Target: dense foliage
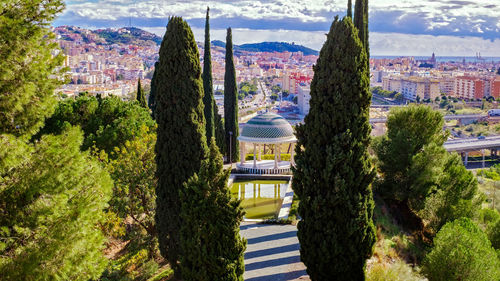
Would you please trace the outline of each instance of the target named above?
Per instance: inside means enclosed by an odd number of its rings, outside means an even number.
[[[427,106],[407,106],[409,107],[394,108],[389,112],[387,123],[387,133],[373,145],[378,158],[378,165],[380,172],[383,176],[383,180],[377,190],[385,197],[405,202],[412,198],[417,198],[421,199],[421,195],[427,195],[430,185],[419,185],[414,179],[421,175],[420,170],[415,171],[411,169],[422,167],[414,164],[415,160],[420,158],[417,154],[422,153],[426,153],[427,158],[420,162],[424,165],[423,168],[432,168],[424,161],[442,161],[441,157],[442,153],[432,155],[432,151],[441,150],[442,145],[446,139],[446,135],[442,130],[444,121],[441,114]]]
[[[368,68],[369,66],[369,57],[370,59],[368,32],[368,0],[356,0],[355,3],[354,20],[354,24],[358,31],[359,37],[367,54],[368,60]]]
[[[104,237],[96,224],[104,219],[103,210],[106,206],[111,194],[112,181],[107,172],[86,152],[80,152],[80,146],[83,141],[83,135],[78,128],[69,128],[57,136],[50,135],[44,136],[34,145],[28,145],[17,141],[13,138],[5,135],[0,136],[0,221],[0,270],[3,280],[86,280],[98,278],[107,263],[102,253]]]
[[[182,18],[172,17],[169,21],[167,28],[160,50],[159,63],[156,71],[157,78],[155,95],[156,109],[155,115],[158,125],[157,131],[156,154],[158,184],[156,190],[156,222],[160,251],[163,257],[167,258],[174,270],[178,268],[178,262],[181,252],[179,241],[179,230],[182,224],[182,220],[180,216],[181,203],[179,199],[179,191],[187,180],[199,171],[201,163],[208,155],[208,149],[206,144],[202,97],[203,92],[198,48],[190,27]]]
[[[227,160],[231,156],[230,162],[237,162],[239,159],[239,143],[237,139],[239,134],[238,113],[238,105],[236,77],[233,54],[232,35],[231,27],[227,29],[226,45],[225,66],[224,89],[224,112],[225,140],[226,154]]]
[[[367,150],[370,139],[369,110],[371,95],[369,88],[369,76],[366,53],[350,18],[340,20],[336,18],[331,27],[317,63],[314,67],[314,76],[311,86],[310,112],[305,118],[305,124],[297,126],[296,166],[293,170],[293,188],[300,199],[299,214],[302,219],[298,225],[301,259],[307,267],[307,271],[312,280],[330,280],[334,275],[337,280],[364,280],[364,272],[366,261],[371,255],[375,239],[375,230],[372,219],[374,203],[372,197],[371,184],[375,175]]]
[[[121,219],[125,220],[128,218],[132,219],[132,224],[136,225],[143,231],[139,231],[139,237],[133,237],[142,240],[148,245],[151,255],[154,255],[156,251],[156,229],[154,219],[156,200],[155,188],[157,181],[155,174],[156,170],[156,166],[154,149],[156,141],[156,134],[150,131],[147,127],[143,126],[140,134],[130,141],[126,141],[124,145],[120,147],[116,147],[112,153],[113,157],[106,163],[109,173],[114,181],[113,192],[113,196],[110,201],[110,210],[117,214]],[[145,232],[145,235],[140,235],[141,232]]]
[[[63,1],[59,0],[50,1],[38,0],[31,1],[25,0],[18,1],[6,0],[0,6],[0,124],[0,134],[12,134],[16,136],[30,136],[37,132],[43,124],[45,118],[51,115],[55,106],[55,100],[54,89],[63,82],[56,75],[62,72],[56,68],[61,65],[64,59],[54,40],[54,36],[49,29],[50,23],[64,8]]]
[[[124,144],[127,140],[132,140],[141,130],[143,125],[153,130],[155,124],[151,117],[147,108],[143,108],[137,103],[123,101],[117,97],[109,97],[100,99],[93,97],[83,95],[74,99],[67,99],[59,102],[54,114],[46,121],[46,124],[40,133],[44,134],[53,133],[58,134],[69,125],[77,125],[81,127],[84,132],[85,138],[82,145],[82,149],[85,150],[95,145],[99,149],[103,149],[108,153],[113,151],[114,147],[119,147]]]
[[[244,213],[239,201],[231,197],[230,191],[227,184],[230,170],[223,171],[222,157],[212,138],[209,158],[203,162],[199,174],[192,177],[181,191],[180,197],[182,204],[180,215],[183,220],[180,230],[180,244],[184,253],[181,257],[181,269],[183,278],[188,281],[207,280],[225,280],[230,281],[243,280],[244,264],[243,257],[247,242],[239,236],[239,229]]]
[[[220,153],[225,154],[226,152],[225,140],[224,123],[222,116],[219,113],[218,107],[215,101],[215,99],[213,104],[214,110],[214,117],[215,135],[216,143],[219,149]]]
[[[241,100],[250,95],[255,95],[257,92],[257,86],[253,83],[245,81],[245,82],[240,83],[238,86],[238,99]]]
[[[144,91],[141,86],[141,82],[139,78],[138,80],[138,84],[137,89],[136,99],[141,107],[146,108],[147,108],[146,98],[145,97]]]
[[[128,32],[123,32],[119,30],[113,29],[100,29],[93,31],[97,35],[105,40],[108,45],[116,44],[120,44],[135,45],[143,46],[160,45],[162,38],[158,36],[153,33],[148,32],[135,27],[124,27],[123,29]]]
[[[433,235],[446,223],[462,217],[474,218],[484,199],[478,191],[478,185],[475,175],[464,167],[459,156],[455,153],[450,154],[442,147],[447,134],[442,132],[442,128],[444,120],[441,114],[427,106],[421,105],[395,109],[389,113],[387,125],[388,129],[387,135],[380,138],[375,142],[374,148],[379,161],[378,165],[382,178],[377,190],[385,199],[400,201],[421,218]]]
[[[423,202],[423,209],[418,213],[427,223],[429,228],[435,233],[446,223],[462,217],[474,218],[481,207],[483,197],[479,195],[477,181],[475,176],[471,171],[467,171],[460,158],[456,153],[449,154],[443,148],[433,156],[440,157],[444,160],[439,166],[434,166],[434,163],[427,162],[428,157],[422,157],[421,166],[426,166],[430,173],[422,173],[417,181],[420,183],[427,182],[431,187],[427,194],[421,194],[416,198],[411,198],[415,202],[411,204],[414,208],[422,205],[415,201]]]
[[[204,48],[203,71],[202,75],[203,83],[204,95],[203,99],[204,107],[204,113],[206,124],[206,136],[207,140],[211,140],[212,137],[215,137],[215,123],[214,109],[216,109],[216,104],[214,107],[213,105],[215,101],[213,95],[212,71],[210,38],[209,13],[209,9],[207,6],[205,29],[205,43]]]
[[[155,99],[156,93],[156,89],[157,85],[156,84],[157,76],[158,62],[156,62],[154,68],[154,72],[151,80],[150,87],[150,93],[148,99],[148,106],[151,111],[152,118],[155,119],[155,114],[156,104]]]
[[[240,45],[234,45],[234,51],[237,52],[245,51],[250,52],[301,52],[305,55],[318,55],[318,51],[308,48],[304,46],[293,43],[281,42],[263,42],[259,43],[251,43]],[[215,40],[211,42],[213,45],[225,48],[227,46],[223,41]]]
[[[424,271],[430,281],[443,281],[456,280],[465,281],[469,280],[482,281],[500,280],[500,261],[485,233],[482,232],[473,222],[466,218],[462,218],[448,223],[438,232],[434,240],[434,247],[424,260]]]

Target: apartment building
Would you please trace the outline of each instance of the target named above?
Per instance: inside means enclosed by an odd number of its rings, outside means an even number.
[[[308,114],[310,109],[310,107],[309,103],[311,98],[310,93],[310,85],[308,85],[302,84],[297,87],[298,91],[297,92],[297,101],[299,109],[299,113],[304,116]]]
[[[455,78],[454,91],[454,96],[459,98],[466,99],[480,99],[491,94],[491,83],[489,79],[476,77],[472,76],[460,76]]]

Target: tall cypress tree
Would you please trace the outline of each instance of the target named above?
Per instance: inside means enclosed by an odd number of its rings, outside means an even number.
[[[347,16],[348,17],[352,19],[352,0],[348,0],[348,3]]]
[[[178,267],[179,255],[181,254],[179,244],[179,230],[182,224],[179,214],[181,207],[179,199],[179,193],[186,181],[199,171],[202,161],[207,158],[208,150],[206,143],[202,96],[203,92],[201,74],[201,68],[198,49],[192,32],[188,24],[181,17],[172,17],[169,21],[160,49],[156,81],[156,90],[155,94],[156,110],[155,116],[158,124],[157,133],[156,154],[158,185],[156,189],[156,222],[158,230],[158,239],[161,254],[169,261],[175,271]]]
[[[225,140],[224,123],[222,118],[218,111],[218,107],[214,98],[213,108],[214,107],[213,112],[214,110],[214,119],[215,135],[216,143],[219,149],[220,153],[225,154],[226,149],[225,144]]]
[[[371,256],[375,238],[375,229],[372,219],[374,205],[372,195],[371,186],[375,173],[367,150],[370,139],[369,110],[371,98],[366,53],[350,18],[340,20],[336,17],[327,36],[327,40],[323,46],[317,63],[314,67],[314,76],[311,86],[310,113],[306,116],[304,125],[299,125],[296,130],[298,142],[296,148],[296,166],[293,170],[293,187],[300,199],[299,213],[302,218],[298,225],[301,259],[307,267],[307,272],[313,280],[330,280],[334,275],[337,280],[364,280],[364,271],[367,259]]]
[[[367,54],[368,60],[368,64],[370,56],[369,54],[368,31],[368,0],[356,0],[355,4],[354,19],[354,24],[358,31],[359,37],[364,47]]]
[[[147,105],[145,96],[143,90],[141,86],[141,82],[139,77],[138,81],[137,92],[136,98],[139,103],[140,106],[144,108],[147,108]]]
[[[186,280],[225,280],[230,281],[243,280],[244,266],[244,254],[246,241],[239,235],[239,227],[244,213],[239,200],[232,198],[227,184],[230,173],[229,169],[223,171],[222,158],[215,143],[215,139],[213,137],[210,143],[210,157],[202,165],[200,173],[190,179],[181,193],[182,208],[180,213],[183,223],[180,230],[181,234],[180,244],[184,254],[180,257],[182,277]]]
[[[226,155],[228,160],[231,153],[231,162],[237,162],[239,159],[239,145],[237,139],[239,134],[238,117],[238,102],[237,93],[236,76],[233,55],[232,33],[231,28],[227,29],[226,45],[225,68],[224,93],[224,121],[225,133]]]
[[[214,100],[213,93],[212,78],[211,61],[210,38],[209,15],[209,8],[207,7],[206,17],[205,34],[204,57],[204,62],[202,78],[203,78],[204,98],[203,97],[204,107],[204,111],[206,122],[206,134],[207,140],[211,140],[212,137],[215,136],[214,119],[214,110],[213,106]]]
[[[150,85],[150,92],[148,100],[148,106],[150,109],[151,110],[153,119],[155,119],[155,111],[156,105],[155,101],[156,89],[156,83],[157,71],[159,63],[160,62],[155,62],[155,69],[153,73],[153,77],[152,77]]]

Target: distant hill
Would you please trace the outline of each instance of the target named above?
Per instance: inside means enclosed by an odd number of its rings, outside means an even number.
[[[160,45],[163,38],[157,35],[135,27],[111,28],[91,30],[73,26],[61,26],[55,28],[55,33],[60,35],[60,39],[72,41],[81,41],[85,43],[95,43],[100,45],[123,44],[127,44],[143,46]],[[306,47],[301,45],[292,44],[284,42],[263,42],[259,43],[238,45],[234,45],[234,53],[237,55],[244,51],[251,52],[302,52],[306,55],[318,55],[318,51]],[[211,42],[213,46],[225,48],[225,42],[219,40],[215,40]],[[198,44],[202,47],[202,42]]]
[[[234,45],[234,52],[240,51],[257,52],[299,52],[299,51],[304,53],[304,55],[319,55],[318,51],[311,49],[301,45],[292,44],[284,42],[261,42],[263,43],[258,43],[238,45]],[[225,43],[219,40],[215,40],[211,42],[213,46],[225,47]]]
[[[139,44],[149,42],[153,42],[158,45],[161,45],[162,38],[154,34],[135,27],[126,27],[118,29],[103,29],[95,30],[94,33],[95,33],[107,41],[108,44],[113,44],[117,43],[126,44]]]

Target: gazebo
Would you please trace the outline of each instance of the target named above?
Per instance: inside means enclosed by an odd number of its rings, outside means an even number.
[[[240,135],[238,139],[240,143],[240,157],[241,161],[237,165],[237,169],[243,172],[257,174],[282,174],[290,172],[291,165],[294,165],[294,146],[297,141],[292,127],[288,121],[279,115],[269,112],[258,115],[249,120],[243,127]],[[274,160],[262,160],[262,146],[273,146]],[[289,144],[289,149],[291,153],[290,161],[282,161],[281,156],[281,149],[283,144]],[[246,145],[253,144],[253,160],[245,161],[246,151]]]

